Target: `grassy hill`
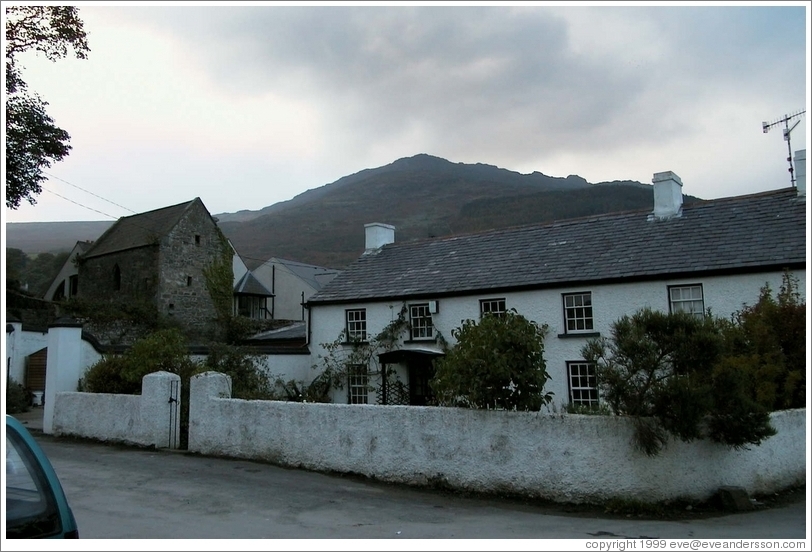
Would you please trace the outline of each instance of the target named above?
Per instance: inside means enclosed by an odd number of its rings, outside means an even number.
[[[397,242],[480,231],[495,228],[580,217],[609,212],[654,208],[652,186],[629,180],[591,184],[579,176],[553,177],[536,172],[526,175],[489,165],[456,163],[421,153],[378,168],[364,170],[321,187],[307,191],[289,200],[256,210],[217,214],[219,225],[251,268],[273,256],[340,269],[357,258],[364,249],[364,223],[379,222],[395,225]],[[6,223],[7,247],[17,248],[29,253],[69,251],[78,240],[96,240],[113,222]]]

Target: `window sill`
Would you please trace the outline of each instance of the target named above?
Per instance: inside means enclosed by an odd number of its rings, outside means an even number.
[[[356,341],[344,341],[340,344],[343,346],[364,345],[368,345],[370,341],[366,340],[360,340]]]
[[[434,343],[438,342],[436,337],[431,337],[433,338],[423,338],[404,340],[404,344],[411,344],[430,343]]]
[[[558,334],[558,338],[566,339],[571,338],[593,338],[600,337],[600,332],[582,332],[580,333],[570,333]]]

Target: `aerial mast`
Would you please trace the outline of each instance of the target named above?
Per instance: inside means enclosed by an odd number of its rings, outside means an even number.
[[[788,147],[788,155],[787,160],[789,163],[789,171],[791,179],[791,185],[795,188],[796,182],[792,160],[792,154],[790,138],[791,131],[795,129],[801,120],[797,120],[790,128],[790,120],[798,119],[804,115],[806,110],[805,109],[785,116],[772,122],[762,122],[763,133],[767,133],[774,127],[783,123],[785,127],[783,130],[783,135]]]

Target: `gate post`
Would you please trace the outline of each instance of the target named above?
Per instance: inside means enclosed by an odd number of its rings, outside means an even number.
[[[78,383],[81,358],[81,342],[82,324],[70,317],[61,317],[49,326],[46,371],[45,396],[43,415],[43,432],[48,435],[53,433],[54,400],[57,392],[64,391],[76,392]]]

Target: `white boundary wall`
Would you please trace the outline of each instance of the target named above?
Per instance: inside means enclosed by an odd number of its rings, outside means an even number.
[[[178,448],[180,424],[180,376],[166,372],[157,372],[145,376],[142,381],[142,395],[134,395],[99,393],[57,392],[54,398],[52,433],[58,436],[72,436],[162,448]],[[176,405],[169,401],[171,396]]]
[[[749,493],[767,493],[806,481],[806,409],[783,411],[771,415],[777,435],[748,450],[736,450],[706,441],[689,443],[671,441],[660,455],[651,459],[631,446],[632,427],[628,420],[618,417],[482,411],[452,408],[295,403],[230,399],[230,377],[209,371],[191,380],[189,451],[203,454],[259,460],[292,467],[359,474],[389,482],[417,485],[437,484],[479,492],[507,492],[565,502],[593,502],[615,497],[652,502],[681,498],[707,499],[723,485],[743,486]]]

